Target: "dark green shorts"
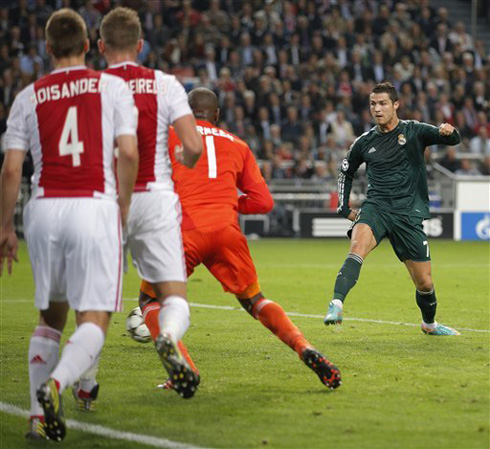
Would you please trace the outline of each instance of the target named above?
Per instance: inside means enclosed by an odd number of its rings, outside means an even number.
[[[427,236],[423,230],[423,219],[419,217],[411,217],[407,215],[403,215],[391,214],[371,204],[365,204],[362,208],[349,230],[348,234],[350,239],[353,227],[359,223],[367,224],[372,230],[377,244],[381,242],[384,237],[388,237],[395,252],[400,261],[411,260],[419,262],[427,261],[431,260],[430,255]]]

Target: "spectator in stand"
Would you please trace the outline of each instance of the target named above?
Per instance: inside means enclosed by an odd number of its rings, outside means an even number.
[[[472,38],[465,30],[465,26],[462,21],[458,21],[455,25],[453,31],[449,33],[449,38],[454,45],[459,44],[462,51],[473,50],[474,47]]]
[[[355,139],[353,128],[351,123],[345,120],[345,115],[342,111],[338,111],[337,114],[336,119],[331,125],[331,132],[334,139],[337,145],[346,147],[350,145]]]
[[[469,147],[471,153],[482,157],[490,155],[490,140],[487,127],[481,126],[478,131],[478,135],[474,137],[470,140]]]
[[[490,155],[485,157],[483,162],[482,165],[481,174],[485,176],[490,176]]]
[[[436,35],[432,39],[429,44],[430,48],[436,51],[441,57],[444,53],[452,51],[453,45],[451,41],[448,36],[447,29],[446,25],[444,23],[440,23],[437,27]]]
[[[446,118],[451,110],[455,122],[463,123],[459,113],[463,112],[465,126],[458,125],[466,146],[476,134],[481,112],[489,119],[488,89],[489,57],[482,40],[473,43],[453,12],[443,7],[435,10],[428,1],[360,1],[338,0],[334,2],[306,0],[294,1],[239,2],[212,0],[197,3],[191,0],[160,2],[144,2],[140,0],[130,3],[138,6],[146,38],[144,64],[153,68],[161,68],[184,77],[186,85],[204,86],[215,90],[223,110],[222,128],[231,128],[239,105],[253,125],[245,125],[246,139],[249,129],[263,141],[263,128],[259,119],[259,107],[268,108],[267,124],[280,124],[279,144],[292,136],[285,126],[287,107],[298,109],[302,124],[312,125],[317,143],[312,145],[312,156],[319,158],[326,150],[327,132],[339,108],[346,114],[345,120],[358,130],[369,127],[368,119],[363,123],[363,111],[373,84],[388,79],[400,86],[402,111],[408,117],[434,123],[438,109]],[[20,0],[0,9],[0,98],[6,98],[6,109],[19,90],[52,68],[45,51],[44,24],[52,7],[68,6],[79,10],[87,21],[92,47],[96,42],[100,17],[107,12],[107,1],[70,0]],[[87,53],[87,65],[96,69],[104,67],[96,51]],[[33,62],[28,50],[32,44],[42,61]],[[234,95],[233,104],[228,104],[228,92]]]
[[[457,146],[448,146],[446,150],[446,154],[440,161],[440,165],[450,171],[454,173],[460,169],[461,165],[460,161],[457,156]]]
[[[286,114],[286,118],[282,125],[282,132],[284,141],[298,143],[303,130],[303,128],[298,118],[298,111],[296,107],[292,106],[287,108]]]
[[[477,176],[482,174],[479,171],[473,164],[469,159],[465,158],[461,160],[461,166],[455,173],[456,175],[471,176]]]

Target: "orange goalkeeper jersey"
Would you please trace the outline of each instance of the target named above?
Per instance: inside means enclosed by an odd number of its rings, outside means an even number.
[[[244,141],[232,134],[217,127],[206,121],[198,120],[198,132],[203,136],[204,150],[200,159],[194,168],[190,169],[176,161],[175,152],[181,144],[173,128],[170,128],[169,139],[169,151],[173,172],[172,177],[175,184],[175,188],[181,200],[183,212],[182,227],[183,231],[196,228],[237,222],[238,213],[247,214],[260,214],[267,213],[273,208],[273,200],[252,152]],[[239,195],[238,190],[243,193]]]

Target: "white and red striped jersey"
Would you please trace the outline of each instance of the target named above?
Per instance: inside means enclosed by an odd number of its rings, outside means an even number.
[[[33,193],[34,197],[72,197],[101,196],[116,197],[116,185],[113,165],[115,138],[124,135],[135,135],[137,127],[133,96],[127,86],[120,78],[88,69],[84,65],[56,70],[30,85],[16,96],[7,124],[6,150],[31,150],[34,164]]]
[[[140,66],[136,63],[127,61],[109,67],[105,72],[123,78],[127,83],[134,96],[136,106],[139,112],[138,121],[138,131],[139,167],[135,191],[154,190],[173,190],[171,163],[168,153],[168,127],[181,117],[192,114],[185,90],[175,76],[159,71]]]

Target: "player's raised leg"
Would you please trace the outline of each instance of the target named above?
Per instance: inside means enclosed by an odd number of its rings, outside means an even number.
[[[327,313],[324,319],[324,325],[337,324],[341,324],[343,319],[343,303],[350,290],[354,287],[358,280],[364,259],[375,248],[377,243],[372,230],[370,226],[364,223],[357,223],[352,230],[352,238],[349,253],[337,276],[334,288],[334,292],[332,300],[329,304]]]
[[[255,282],[236,298],[250,315],[259,321],[282,341],[295,351],[303,362],[316,373],[323,384],[331,389],[335,389],[341,385],[341,377],[339,369],[309,343],[300,330],[291,320],[280,305],[275,302],[265,298],[261,292],[258,282]]]
[[[424,333],[430,335],[461,335],[456,330],[438,323],[435,319],[437,304],[437,300],[431,274],[431,260],[421,262],[410,260],[404,261],[416,288],[416,302],[421,311],[422,317],[422,323],[421,328]]]

